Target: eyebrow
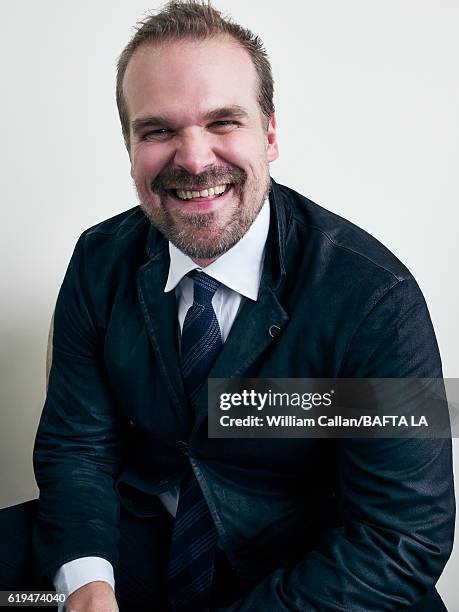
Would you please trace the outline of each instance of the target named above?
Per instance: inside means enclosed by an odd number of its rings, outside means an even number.
[[[214,109],[206,112],[203,118],[208,121],[211,120],[215,121],[225,118],[230,118],[246,120],[250,117],[246,109],[238,105],[232,105]],[[173,120],[165,115],[159,115],[157,116],[149,116],[136,119],[132,122],[132,127],[134,134],[138,135],[146,129],[153,127],[158,127],[160,128],[169,127],[174,124]]]

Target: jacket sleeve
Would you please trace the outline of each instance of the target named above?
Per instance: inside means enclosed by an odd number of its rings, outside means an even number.
[[[102,357],[103,335],[96,319],[88,288],[88,274],[85,260],[83,235],[76,247],[59,293],[55,312],[53,346],[53,358],[46,401],[39,424],[34,451],[34,470],[40,492],[38,513],[33,535],[34,562],[38,576],[48,575],[66,562],[80,557],[95,556],[104,558],[116,566],[118,543],[119,503],[114,488],[114,480],[119,471],[120,453],[120,420],[119,411],[112,396]]]
[[[267,610],[309,612],[402,610],[418,601],[435,585],[451,552],[453,539],[455,510],[450,439],[381,439],[354,439],[339,440],[339,463],[343,526],[329,531],[316,549],[308,552],[291,568],[279,569],[267,577],[242,599],[224,610],[228,612],[249,612]],[[398,282],[375,303],[359,324],[350,343],[342,377],[374,378],[441,377],[441,364],[433,329],[423,297],[414,280],[410,279]]]

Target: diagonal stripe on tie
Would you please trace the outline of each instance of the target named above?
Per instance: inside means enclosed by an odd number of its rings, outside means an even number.
[[[192,546],[188,552],[188,550],[184,551],[176,557],[169,565],[168,571],[169,573],[169,577],[172,578],[177,575],[185,569],[188,563],[192,563],[198,559],[204,551],[208,549],[208,547],[214,545],[214,538],[212,533],[209,531],[197,537],[196,538]]]
[[[169,601],[173,612],[208,612],[210,604],[214,566],[214,558],[217,535],[214,524],[202,492],[192,470],[181,483],[179,499],[172,537],[168,574]],[[199,390],[205,382],[222,345],[221,333],[211,300],[221,283],[203,273],[194,271],[189,276],[193,277],[194,300],[186,315],[182,330],[181,347],[182,372],[186,389],[192,405]]]
[[[205,335],[198,340],[190,349],[188,354],[182,359],[182,367],[185,378],[188,378],[190,370],[194,368],[198,368],[207,370],[207,364],[202,360],[209,352],[214,350],[214,347],[219,350],[221,345],[221,339],[220,330],[217,322],[212,322]]]
[[[196,304],[197,305],[192,306],[193,309],[189,316],[187,316],[185,321],[184,322],[183,329],[185,330],[194,323],[194,322],[202,313],[204,309],[204,307]]]
[[[200,499],[193,502],[186,502],[191,506],[193,503],[193,512],[190,511],[186,516],[181,518],[180,523],[177,523],[176,528],[174,534],[175,538],[177,539],[185,532],[190,528],[201,518],[206,515],[207,509],[207,505],[203,497],[200,495]]]

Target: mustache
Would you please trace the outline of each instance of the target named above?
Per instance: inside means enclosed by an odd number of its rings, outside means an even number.
[[[151,183],[151,190],[159,195],[171,189],[191,190],[191,188],[204,187],[211,185],[218,185],[228,183],[232,183],[236,189],[241,188],[247,179],[247,175],[245,171],[237,167],[230,168],[224,167],[213,167],[199,174],[193,174],[181,169],[175,169],[158,174]]]

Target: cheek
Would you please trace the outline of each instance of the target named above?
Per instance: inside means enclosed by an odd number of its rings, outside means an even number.
[[[226,162],[239,167],[249,174],[258,174],[260,168],[267,164],[267,156],[263,140],[241,135],[236,135],[228,139],[223,143],[215,151],[219,158]]]
[[[143,146],[145,147],[140,147],[131,154],[131,173],[134,178],[140,179],[146,177],[150,179],[155,177],[159,173],[166,163],[167,158],[157,147],[153,148],[154,147]]]

